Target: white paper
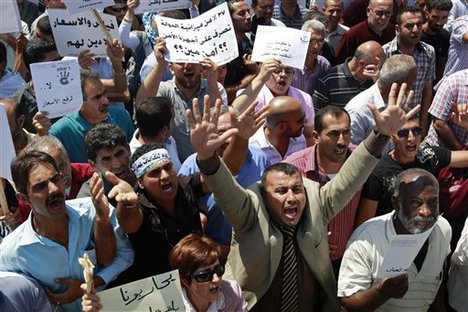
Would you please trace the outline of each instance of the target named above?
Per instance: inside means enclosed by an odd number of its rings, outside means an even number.
[[[378,272],[377,277],[392,277],[406,273],[412,263],[425,242],[435,226],[420,234],[413,234],[395,235],[393,239],[391,240],[390,245],[386,253],[382,264]]]
[[[12,159],[16,157],[12,137],[4,104],[0,103],[0,144],[1,148],[0,159],[0,176],[9,180],[12,180],[11,172],[10,167]]]
[[[291,28],[284,28],[278,29],[278,27],[272,26],[265,26],[259,25],[257,31],[254,45],[252,53],[252,61],[263,62],[264,60],[272,58],[280,60],[284,65],[303,70],[311,33]]]
[[[57,9],[49,9],[49,18],[58,51],[61,56],[78,56],[81,51],[88,49],[97,56],[107,57],[105,35],[91,11],[83,12],[70,15],[67,10]],[[99,13],[111,35],[114,39],[120,39],[119,34],[117,21],[115,16],[109,14]]]
[[[63,0],[66,6],[69,13],[73,14],[85,11],[90,11],[93,9],[102,9],[108,6],[112,6],[116,3],[112,0]]]
[[[80,79],[80,67],[77,59],[68,59],[70,60],[51,62],[44,62],[31,64],[31,73],[37,100],[37,106],[39,111],[45,111],[49,113],[49,118],[54,118],[78,111],[80,108],[83,100]]]
[[[21,24],[21,20],[16,0],[0,0],[0,33],[4,33],[21,32],[22,30]]]
[[[174,270],[169,272],[139,280],[128,284],[123,285],[107,290],[98,293],[103,307],[101,311],[105,312],[136,311],[145,311],[149,312],[164,311],[176,311],[178,312],[185,311],[182,295],[182,291],[178,271]]]
[[[156,12],[178,9],[186,9],[192,6],[192,0],[141,0],[139,6],[135,10],[135,14],[139,14],[152,11],[158,11]],[[203,0],[201,1],[207,1]]]
[[[201,61],[204,57],[208,57],[219,65],[223,65],[235,59],[238,55],[238,48],[233,26],[226,2],[191,20],[180,20],[161,17],[157,16],[156,20],[160,37],[166,39],[166,46],[169,52],[166,56],[166,60],[170,62],[180,62],[197,63]]]

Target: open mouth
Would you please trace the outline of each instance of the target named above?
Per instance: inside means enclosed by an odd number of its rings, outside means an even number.
[[[410,144],[406,145],[406,150],[412,152],[416,151],[417,149],[417,145],[415,144]]]
[[[99,107],[99,112],[105,114],[109,113],[108,112],[108,105],[104,105]]]
[[[64,197],[59,195],[56,195],[48,199],[48,202],[47,206],[55,210],[60,209],[64,207]]]
[[[211,285],[209,292],[210,290],[210,292],[215,294],[219,292],[219,287],[214,285],[212,287]]]
[[[283,211],[284,216],[288,219],[294,220],[296,218],[297,214],[297,207],[295,206],[293,207],[286,207]]]
[[[162,190],[167,192],[172,191],[173,187],[172,183],[170,182],[162,182],[161,184],[161,188]]]
[[[336,154],[341,155],[345,154],[346,152],[346,148],[344,147],[340,147],[336,146],[334,150]]]

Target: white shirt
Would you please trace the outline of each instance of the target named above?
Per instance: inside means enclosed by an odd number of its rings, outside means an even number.
[[[392,238],[397,235],[392,222],[395,211],[369,220],[357,228],[349,240],[341,265],[338,282],[338,297],[348,297],[361,290],[368,289],[379,281],[377,275],[380,269]],[[428,239],[429,243],[427,254],[419,272],[413,262],[407,271],[408,277],[408,290],[402,298],[398,299],[393,298],[386,301],[376,311],[414,312],[419,311],[427,311],[434,299],[442,282],[444,261],[450,252],[451,228],[447,220],[440,215]]]
[[[249,146],[253,146],[261,149],[266,155],[272,165],[280,162],[287,157],[295,152],[299,151],[306,148],[306,143],[304,135],[302,133],[299,137],[293,138],[289,138],[289,146],[283,158],[278,151],[268,140],[265,135],[264,128],[263,128],[258,129],[256,133],[249,139]]]
[[[353,98],[351,100],[345,107],[349,114],[351,119],[351,142],[356,145],[360,144],[375,128],[375,123],[373,115],[367,104],[373,104],[380,110],[384,110],[387,105],[384,101],[378,87],[377,82],[368,89],[360,93]],[[393,143],[389,142],[385,147],[382,154],[386,153],[393,149]]]
[[[448,284],[449,300],[451,307],[458,311],[468,311],[468,218],[467,218],[460,238],[456,248],[451,258],[451,268],[450,268]]]

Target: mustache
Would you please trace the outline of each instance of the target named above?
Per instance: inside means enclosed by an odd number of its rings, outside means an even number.
[[[415,222],[434,222],[436,218],[433,216],[424,217],[420,216],[417,216],[412,219]]]
[[[62,200],[66,198],[62,192],[56,192],[50,195],[46,198],[46,205],[48,205],[52,202],[56,200]]]

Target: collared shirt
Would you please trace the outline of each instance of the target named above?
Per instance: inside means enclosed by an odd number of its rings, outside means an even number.
[[[329,244],[338,246],[336,252],[330,256],[331,260],[334,261],[342,258],[348,241],[354,230],[354,222],[357,209],[359,205],[361,191],[359,190],[350,201],[328,224],[328,230],[330,234],[328,237]],[[328,174],[319,167],[316,156],[316,146],[313,146],[293,154],[284,160],[284,162],[295,165],[300,171],[303,176],[317,182],[322,186],[329,182],[331,179]],[[348,155],[357,147],[351,144],[348,150]]]
[[[305,67],[302,71],[296,69],[291,86],[292,86],[305,92],[312,96],[315,88],[315,84],[318,77],[325,71],[330,68],[330,64],[328,60],[324,57],[318,54],[314,68],[310,69]]]
[[[435,60],[436,60],[434,48],[430,45],[424,42],[419,42],[416,46],[413,55],[417,68],[417,76],[414,82],[413,87],[414,95],[412,103],[410,103],[410,109],[421,103],[423,95],[423,91],[425,84],[433,81],[436,79],[435,72]],[[393,55],[403,54],[400,50],[398,46],[398,41],[396,36],[392,41],[384,45],[383,48],[386,54],[387,58]]]
[[[338,283],[338,297],[348,297],[361,290],[368,289],[379,281],[378,274],[391,241],[397,235],[393,223],[394,212],[388,214],[369,220],[356,229],[350,240],[341,265]],[[375,310],[378,311],[427,311],[432,303],[442,282],[444,261],[450,252],[451,228],[448,222],[440,215],[427,240],[429,244],[428,250],[421,269],[419,271],[413,262],[407,270],[408,278],[408,290],[402,298],[391,298]]]
[[[261,149],[266,155],[272,165],[280,162],[290,155],[307,147],[304,135],[302,133],[299,137],[293,138],[289,138],[289,142],[288,149],[283,157],[278,151],[268,140],[265,135],[264,127],[261,127],[249,140],[249,146],[253,146]]]
[[[304,111],[305,119],[304,125],[307,127],[313,126],[315,115],[314,108],[311,96],[307,93],[296,88],[291,86],[288,90],[287,96],[293,97],[300,101],[302,105],[303,111]],[[255,108],[255,112],[259,110],[266,105],[270,103],[274,96],[266,85],[264,85],[257,96],[256,100],[259,102]],[[243,91],[239,91],[239,95],[240,93]]]
[[[232,234],[232,227],[225,217],[221,209],[216,203],[211,193],[208,194],[199,200],[200,202],[206,206],[208,213],[208,222],[206,232],[209,236],[221,244],[230,245]],[[246,188],[260,180],[265,169],[270,166],[270,161],[262,150],[249,145],[246,158],[239,172],[235,177],[236,181],[243,187]],[[191,154],[184,162],[178,173],[185,176],[189,176],[199,171],[198,165],[196,161],[196,154]]]
[[[203,99],[204,95],[210,94],[207,80],[203,78],[201,79],[200,86],[197,92],[190,98],[185,97],[181,91],[178,88],[175,82],[175,77],[171,80],[161,82],[158,91],[158,96],[162,96],[168,99],[172,104],[174,108],[174,119],[175,125],[172,131],[172,135],[176,141],[179,158],[182,162],[190,155],[195,152],[191,144],[189,134],[190,136],[190,127],[185,117],[185,113],[187,109],[192,109],[192,100],[197,97],[199,103],[203,103]],[[224,104],[227,104],[227,95],[223,86],[218,83],[218,88]],[[200,113],[202,109],[202,105],[200,105]]]
[[[467,218],[459,240],[455,250],[451,258],[451,264],[448,283],[449,302],[451,306],[457,310],[455,311],[464,311],[468,306],[468,298],[466,291],[468,288],[468,218]]]
[[[134,254],[127,237],[118,225],[115,215],[115,209],[111,207],[110,211],[111,221],[115,231],[117,248],[115,259],[111,265],[105,267],[97,266],[95,246],[93,239],[93,232],[95,209],[90,198],[83,198],[67,201],[65,208],[69,222],[69,239],[67,248],[50,239],[39,235],[34,230],[32,224],[32,215],[12,233],[5,238],[0,246],[0,271],[9,271],[21,273],[34,278],[42,285],[48,287],[55,293],[66,291],[66,286],[55,283],[55,278],[70,278],[84,281],[83,269],[77,260],[86,252],[95,265],[94,274],[101,277],[106,284],[115,278],[120,273],[130,266],[133,261]],[[64,311],[81,311],[81,298],[69,304],[63,305]]]
[[[333,48],[336,53],[341,39],[344,34],[350,29],[346,26],[342,24],[338,24],[336,29],[334,31],[330,32],[326,38],[326,42]]]
[[[348,104],[353,97],[372,86],[374,82],[371,80],[364,80],[362,83],[355,79],[349,68],[349,62],[352,58],[348,58],[344,63],[331,68],[328,70],[316,81],[315,88],[313,95],[313,100],[315,112],[323,108],[329,104],[344,107]]]
[[[344,62],[345,59],[353,56],[357,48],[363,43],[372,40],[376,41],[382,45],[386,44],[386,43],[391,41],[395,36],[395,28],[393,24],[389,23],[389,25],[382,31],[382,35],[380,36],[373,31],[369,26],[367,20],[357,24],[349,29],[342,37],[336,53],[339,62]]]
[[[451,0],[451,1],[453,5],[451,10],[450,10],[448,18],[445,27],[449,32],[453,31],[453,24],[455,20],[459,18],[468,14],[468,1],[464,0]]]
[[[468,145],[468,131],[457,125],[451,121],[452,110],[451,105],[452,100],[456,103],[468,103],[468,68],[457,72],[447,77],[438,89],[429,109],[429,114],[446,122],[452,130],[460,144],[464,145]],[[447,146],[443,141],[443,139],[439,137],[432,123],[430,126],[428,134],[426,138],[426,142],[431,145],[443,146]]]
[[[303,17],[307,11],[305,8],[300,7],[296,4],[294,15],[291,19],[286,16],[281,6],[281,4],[274,6],[273,17],[273,18],[277,19],[281,21],[288,27],[297,29],[301,29],[303,22]]]
[[[169,138],[165,140],[164,145],[168,152],[170,157],[171,161],[176,169],[178,172],[181,166],[181,163],[178,156],[176,143],[173,137],[171,135]],[[132,138],[129,144],[131,154],[133,154],[137,148],[138,148],[143,145],[138,141],[139,133],[139,129],[137,129],[134,133]]]
[[[84,146],[84,137],[89,130],[95,126],[86,121],[81,115],[80,112],[76,112],[62,117],[54,124],[53,124],[49,134],[58,138],[62,143],[69,154],[70,160],[73,163],[88,163],[88,158]],[[128,112],[123,109],[115,107],[108,107],[108,118],[102,123],[109,124],[114,124],[120,127],[126,135],[127,141],[130,141],[134,131],[133,122]]]
[[[458,18],[453,22],[452,27],[452,31],[450,39],[450,45],[448,54],[448,58],[445,67],[444,76],[445,78],[450,75],[456,72],[464,69],[468,69],[468,43],[464,42],[463,39],[465,33],[468,32],[468,15],[465,15]],[[438,86],[445,80],[442,78]]]
[[[353,144],[358,145],[374,130],[375,126],[374,116],[366,104],[374,104],[378,110],[384,110],[387,105],[384,101],[378,87],[376,82],[373,86],[354,97],[345,107],[349,114],[351,119],[351,140]],[[383,154],[393,149],[393,145],[390,141],[384,149]]]

